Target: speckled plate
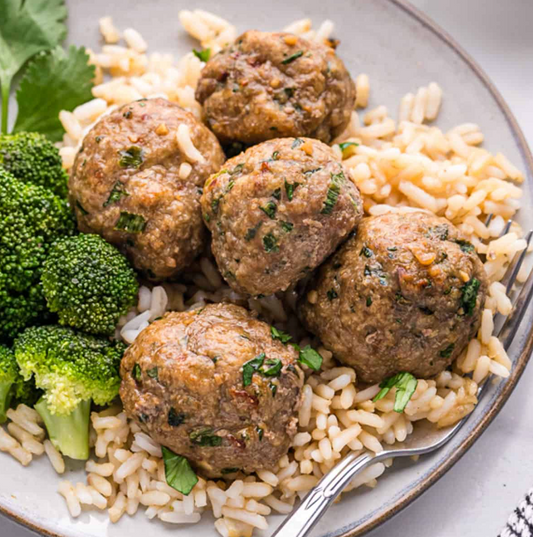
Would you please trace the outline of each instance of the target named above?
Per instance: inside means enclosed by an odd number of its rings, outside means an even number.
[[[444,129],[465,121],[477,122],[486,136],[488,150],[500,150],[527,173],[524,206],[533,207],[531,184],[533,173],[533,158],[513,117],[495,88],[468,55],[441,30],[417,11],[400,0],[336,0],[332,3],[321,0],[245,0],[205,0],[193,4],[233,20],[239,30],[249,29],[278,30],[293,20],[310,16],[316,25],[328,17],[336,23],[335,36],[341,40],[339,52],[353,75],[363,71],[369,74],[371,82],[371,105],[384,104],[395,111],[402,95],[434,80],[443,87],[445,99],[438,123]],[[512,374],[505,382],[490,386],[488,394],[474,412],[471,419],[447,447],[417,462],[399,461],[380,478],[380,486],[373,490],[366,489],[349,495],[330,510],[312,534],[316,537],[355,537],[365,533],[401,510],[440,478],[472,445],[501,409],[521,376],[533,346],[532,318],[529,312],[510,354],[514,363]],[[106,514],[86,513],[74,521],[69,518],[63,499],[56,493],[58,478],[45,458],[36,461],[26,470],[10,457],[0,454],[0,511],[37,531],[51,536],[140,537],[147,535],[175,535],[209,537],[216,535],[211,517],[206,514],[199,525],[181,528],[149,521],[141,514],[133,518],[123,517],[117,525],[110,525]],[[178,20],[178,11],[192,5],[182,0],[67,0],[69,8],[69,41],[97,49],[99,45],[97,21],[100,16],[110,13],[120,28],[133,27],[139,30],[149,43],[151,50],[170,52],[177,56],[191,49],[193,43],[181,29]],[[68,478],[73,481],[83,479],[82,464],[71,466]],[[521,210],[521,224],[532,227],[533,211]],[[271,527],[275,528],[282,518],[271,517]]]

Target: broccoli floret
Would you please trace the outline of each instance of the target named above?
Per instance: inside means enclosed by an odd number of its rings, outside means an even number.
[[[53,245],[45,262],[42,277],[43,290],[49,309],[58,314],[60,324],[74,327],[89,333],[109,335],[113,334],[120,316],[125,314],[136,301],[139,286],[134,271],[125,257],[113,246],[97,235],[86,235],[63,238]]]
[[[44,391],[44,395],[35,407],[43,418],[51,440],[55,447],[65,455],[74,459],[83,460],[88,459],[89,447],[88,439],[90,402],[100,405],[107,405],[117,396],[120,385],[119,366],[125,347],[121,342],[77,332],[69,328],[57,326],[29,327],[16,338],[14,345],[15,356],[23,377],[27,380],[34,377],[36,386]]]
[[[68,177],[62,166],[62,161],[58,149],[43,134],[31,132],[23,132],[15,134],[0,136],[0,165],[21,181],[36,184],[47,188],[62,198],[66,198]]]
[[[19,378],[19,369],[13,353],[9,348],[3,345],[0,345],[0,423],[4,423],[6,420],[6,411],[10,408],[13,396],[16,388],[16,384]]]
[[[59,198],[46,189],[29,183],[21,182],[0,167],[0,340],[10,340],[21,330],[28,325],[36,323],[39,318],[46,314],[46,304],[40,283],[42,267],[51,243],[62,236],[72,234],[75,228],[74,220],[67,202]]]

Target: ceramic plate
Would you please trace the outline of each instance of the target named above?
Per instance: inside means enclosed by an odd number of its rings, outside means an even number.
[[[338,0],[331,2],[320,0],[245,0],[204,0],[194,3],[193,8],[201,7],[230,19],[242,31],[247,29],[278,30],[294,20],[309,16],[316,25],[328,17],[335,22],[335,36],[342,41],[338,52],[353,75],[363,71],[369,74],[371,82],[371,107],[381,103],[396,111],[401,95],[434,80],[444,89],[444,103],[437,124],[444,129],[469,120],[478,123],[485,135],[487,149],[501,151],[527,174],[523,206],[533,208],[531,185],[533,170],[533,160],[521,133],[507,107],[485,76],[466,54],[439,29],[412,8],[398,1]],[[510,353],[514,363],[513,373],[505,382],[490,386],[489,392],[452,443],[436,453],[422,458],[418,463],[399,461],[380,478],[380,486],[373,490],[367,489],[348,495],[330,510],[312,534],[316,537],[343,537],[361,535],[398,512],[441,477],[466,451],[486,428],[506,401],[522,373],[533,345],[532,329],[520,332]],[[209,515],[205,514],[200,524],[182,529],[147,520],[141,513],[133,518],[124,516],[116,526],[109,523],[106,514],[86,513],[74,521],[69,518],[63,499],[57,494],[58,477],[44,457],[32,463],[31,468],[24,470],[11,457],[1,456],[0,509],[24,524],[49,535],[75,537],[83,536],[104,537],[159,535],[194,535],[198,537],[217,536]],[[153,50],[172,53],[177,57],[195,45],[181,28],[178,19],[178,10],[192,6],[183,0],[67,0],[69,11],[69,41],[99,49],[98,18],[109,13],[120,28],[133,27],[141,32]],[[524,228],[533,226],[533,210],[521,210],[520,220]],[[83,479],[82,464],[72,467],[67,478],[74,482]],[[533,326],[530,316],[522,322],[524,328]],[[282,519],[273,516],[270,521],[273,529]]]

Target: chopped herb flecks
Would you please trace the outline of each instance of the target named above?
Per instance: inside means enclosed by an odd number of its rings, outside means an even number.
[[[327,291],[327,297],[330,301],[335,299],[338,298],[338,293],[333,289],[331,289]]]
[[[270,219],[274,219],[277,210],[277,206],[275,202],[271,201],[270,201],[264,206],[259,207],[261,211],[263,211]]]
[[[402,413],[417,388],[418,381],[413,375],[407,372],[401,372],[384,380],[380,385],[381,391],[374,397],[373,402],[379,401],[380,399],[384,398],[393,387],[396,387],[394,410],[395,412]]]
[[[280,223],[282,228],[285,232],[290,233],[295,225],[290,222],[285,221],[281,221]]]
[[[267,359],[262,366],[259,371],[262,375],[269,377],[278,377],[280,374],[283,365],[280,359],[277,358],[273,359]]]
[[[299,51],[289,56],[283,60],[282,61],[281,63],[285,65],[290,63],[301,57],[303,55],[303,51]]]
[[[139,233],[143,232],[145,228],[147,223],[144,216],[126,212],[121,212],[118,220],[116,224],[114,229],[124,231],[131,233]]]
[[[125,189],[125,185],[121,182],[117,181],[113,187],[106,202],[103,205],[104,208],[111,204],[118,202],[122,196],[129,196]]]
[[[344,183],[345,179],[344,173],[341,171],[336,174],[331,173],[331,181],[328,190],[327,195],[322,207],[321,214],[328,215],[332,213],[339,196],[342,184]]]
[[[340,149],[343,154],[343,157],[345,154],[345,150],[346,150],[351,147],[355,147],[359,146],[359,144],[354,142],[346,142],[338,144]]]
[[[473,278],[465,284],[462,289],[461,301],[461,305],[465,315],[470,316],[472,315],[476,307],[477,297],[480,285],[480,281],[475,278]]]
[[[215,435],[213,429],[205,428],[194,431],[189,434],[189,437],[193,445],[196,445],[206,447],[216,447],[221,445],[223,440],[222,437]]]
[[[289,201],[292,201],[294,195],[294,191],[296,190],[296,188],[301,184],[296,182],[294,183],[288,183],[286,179],[285,180],[285,190]]]
[[[274,253],[279,251],[278,239],[271,233],[267,233],[263,238],[263,244],[264,248],[267,253]]]
[[[473,244],[468,241],[460,239],[455,239],[457,240],[452,241],[459,245],[461,250],[466,253],[471,253],[475,252],[475,248]]]
[[[133,378],[137,381],[140,381],[142,378],[142,371],[140,366],[137,362],[132,369],[132,374]]]
[[[246,362],[243,366],[243,386],[246,387],[252,383],[253,374],[262,366],[266,354],[262,353],[254,358]]]
[[[291,146],[292,149],[296,149],[297,148],[304,143],[304,140],[303,140],[299,138],[295,138]]]
[[[278,340],[282,342],[284,344],[288,343],[292,338],[290,335],[280,330],[273,326],[271,326],[271,335],[273,340]]]
[[[176,427],[184,423],[186,417],[185,414],[176,412],[176,410],[172,407],[169,412],[168,415],[168,424],[173,427]]]
[[[452,355],[455,345],[454,343],[451,343],[444,349],[439,352],[439,356],[445,358],[450,358],[451,354]]]
[[[245,241],[249,241],[253,239],[256,236],[257,232],[261,226],[263,222],[259,222],[257,225],[252,228],[249,228],[246,233],[244,239],[245,237]]]
[[[206,63],[210,58],[211,52],[211,48],[207,48],[200,51],[198,51],[195,49],[192,50],[193,54],[201,61]]]
[[[372,257],[373,253],[373,251],[369,248],[367,246],[363,246],[359,254],[367,258],[368,258]]]
[[[141,148],[137,146],[131,146],[129,149],[123,150],[119,152],[120,157],[119,162],[120,167],[125,168],[131,168],[138,169],[143,162],[143,152]]]
[[[147,376],[153,379],[158,379],[158,367],[154,367],[146,371],[147,375]]]

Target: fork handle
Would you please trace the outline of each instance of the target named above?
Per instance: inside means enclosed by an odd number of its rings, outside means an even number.
[[[329,507],[354,477],[358,473],[381,458],[366,452],[358,456],[349,454],[322,478],[318,484],[311,490],[300,505],[289,515],[271,537],[304,537],[318,522]]]

